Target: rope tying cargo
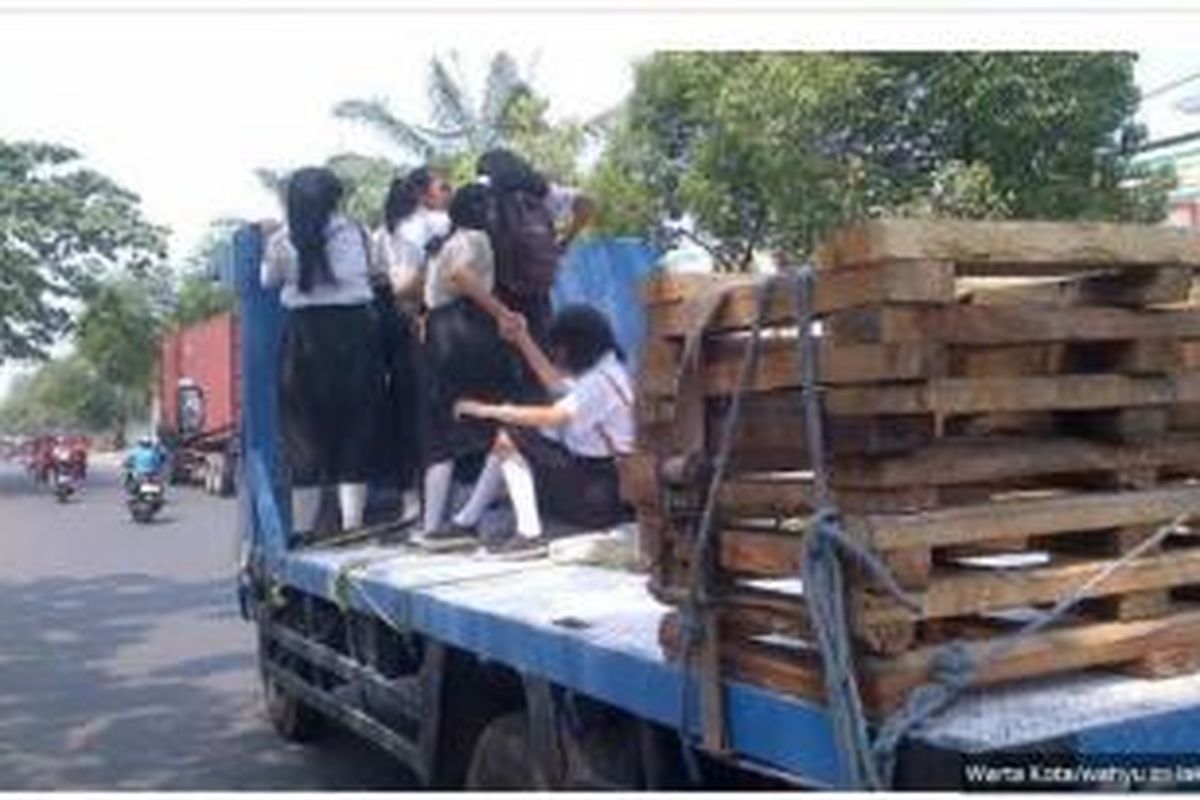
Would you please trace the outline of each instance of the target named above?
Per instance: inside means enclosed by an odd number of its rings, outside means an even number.
[[[892,785],[896,751],[904,737],[944,709],[976,681],[986,665],[1065,616],[1103,582],[1183,527],[1186,516],[1174,519],[1060,599],[1053,607],[1010,635],[993,640],[974,654],[961,640],[945,644],[934,654],[931,666],[932,681],[911,691],[902,706],[880,724],[872,740],[855,679],[853,651],[841,559],[848,558],[863,566],[878,585],[902,605],[919,612],[921,604],[902,589],[886,565],[862,543],[844,533],[830,493],[824,458],[823,423],[819,394],[818,348],[813,330],[811,267],[804,267],[796,276],[796,307],[799,326],[798,349],[806,427],[806,445],[813,472],[817,508],[802,550],[801,575],[806,604],[820,651],[830,713],[852,788],[887,789]]]
[[[964,641],[950,641],[932,654],[930,682],[911,691],[901,707],[877,726],[874,737],[867,722],[856,679],[854,647],[847,605],[843,561],[854,563],[894,601],[919,614],[921,601],[902,588],[884,561],[863,542],[845,532],[829,486],[819,376],[819,349],[812,303],[814,272],[807,265],[792,276],[798,328],[797,353],[805,427],[805,444],[813,477],[815,510],[805,532],[801,558],[801,578],[808,615],[820,654],[830,716],[850,787],[883,790],[892,785],[896,751],[904,738],[950,705],[978,679],[986,665],[1065,616],[1103,582],[1180,529],[1186,518],[1178,517],[1066,594],[1050,609],[1016,631],[973,651]],[[712,612],[712,581],[717,502],[728,468],[742,410],[742,399],[758,364],[763,324],[771,294],[782,279],[773,278],[756,285],[756,308],[750,337],[743,352],[736,387],[722,421],[718,446],[692,548],[689,582],[679,618],[683,671],[680,706],[680,730],[685,764],[696,781],[700,772],[690,747],[689,698],[692,689],[695,651],[706,634],[704,615]]]
[[[707,488],[703,509],[696,531],[692,548],[688,590],[679,615],[683,673],[681,682],[680,715],[681,741],[685,764],[693,781],[698,783],[699,771],[692,752],[687,743],[690,736],[689,698],[693,682],[693,669],[696,647],[702,643],[704,633],[702,622],[704,613],[710,612],[713,564],[713,542],[719,491],[729,465],[740,419],[744,394],[757,367],[760,351],[762,327],[773,283],[763,283],[756,286],[756,308],[750,337],[743,351],[736,386],[722,423],[717,454]]]

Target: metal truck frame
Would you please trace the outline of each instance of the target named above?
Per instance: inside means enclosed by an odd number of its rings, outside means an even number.
[[[303,546],[292,541],[276,418],[276,364],[282,313],[275,295],[259,288],[260,233],[248,226],[234,234],[234,255],[242,324],[243,446],[239,500],[243,549],[237,587],[243,615],[258,628],[259,658],[268,715],[279,733],[290,740],[307,741],[331,720],[360,734],[407,766],[420,785],[447,788],[645,788],[797,786],[847,789],[847,772],[825,707],[731,680],[723,685],[725,746],[716,751],[702,747],[699,691],[695,681],[662,654],[657,632],[664,609],[648,594],[644,575],[538,561],[508,565],[460,555],[428,555],[377,543]],[[1200,753],[1200,675],[1154,682],[1107,674],[1084,674],[973,692],[904,741],[898,752],[895,786],[931,789],[1022,785],[1013,771],[982,769],[1050,758],[1059,766],[1130,752],[1179,759]]]

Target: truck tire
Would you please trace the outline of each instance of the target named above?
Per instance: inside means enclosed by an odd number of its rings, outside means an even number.
[[[264,702],[268,719],[278,735],[286,741],[297,743],[309,742],[319,738],[324,728],[324,718],[317,712],[293,696],[272,677],[266,668],[266,661],[260,644],[259,659],[260,673]]]
[[[529,728],[526,713],[522,710],[497,716],[485,726],[478,738],[468,766],[464,787],[469,790],[511,790],[515,791],[548,788],[534,766],[533,750],[529,734]]]

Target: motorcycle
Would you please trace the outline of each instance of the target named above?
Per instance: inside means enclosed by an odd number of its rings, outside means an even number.
[[[52,486],[55,497],[59,503],[67,503],[75,493],[77,488],[75,477],[70,470],[60,468],[53,471]]]
[[[162,507],[164,503],[164,487],[162,481],[156,476],[142,476],[130,479],[129,494],[127,502],[133,521],[140,523],[148,523]]]

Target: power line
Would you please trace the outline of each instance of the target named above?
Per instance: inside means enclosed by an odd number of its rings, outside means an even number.
[[[1200,79],[1200,71],[1196,71],[1143,94],[1142,99],[1143,101],[1152,97],[1163,94],[1188,83]]]

